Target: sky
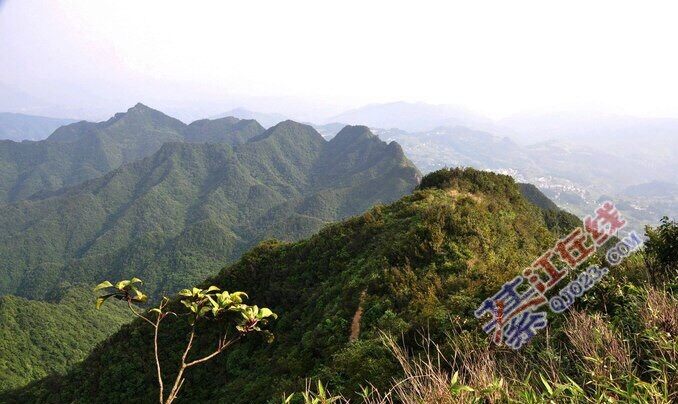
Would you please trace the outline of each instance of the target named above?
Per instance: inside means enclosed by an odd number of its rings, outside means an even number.
[[[85,115],[123,109],[139,101],[171,108],[194,108],[201,113],[239,106],[312,118],[371,103],[406,101],[463,106],[496,119],[525,111],[592,110],[651,117],[678,117],[678,55],[676,51],[678,3],[647,1],[408,1],[214,1],[0,0],[0,84],[20,94]]]

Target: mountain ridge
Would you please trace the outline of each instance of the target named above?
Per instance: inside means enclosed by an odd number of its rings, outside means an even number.
[[[13,202],[25,199],[36,193],[48,193],[63,187],[74,185],[106,173],[125,163],[151,155],[167,142],[211,142],[235,144],[242,143],[264,131],[262,126],[253,121],[235,121],[231,120],[203,121],[189,125],[139,103],[124,112],[118,113],[106,121],[96,123],[83,121],[60,127],[46,139],[38,142],[22,142],[0,141],[0,201]]]
[[[310,238],[292,243],[266,241],[249,251],[237,262],[205,281],[202,285],[214,284],[229,290],[245,290],[260,304],[270,307],[281,317],[271,326],[277,340],[268,347],[260,339],[246,340],[205,366],[194,369],[186,382],[182,398],[201,402],[219,398],[233,403],[263,402],[303,388],[305,379],[317,377],[329,382],[333,391],[351,396],[366,381],[379,388],[388,385],[396,374],[396,367],[380,340],[382,330],[414,343],[420,327],[426,327],[430,335],[440,337],[461,325],[449,319],[472,318],[476,306],[504,282],[512,277],[556,240],[556,235],[548,230],[539,208],[528,202],[510,177],[470,169],[442,171],[424,178],[419,189],[389,205],[376,206],[363,214],[326,227]],[[8,400],[44,402],[120,400],[131,395],[141,400],[150,400],[156,395],[152,362],[147,348],[153,334],[142,322],[136,321],[95,349],[89,357],[65,376],[55,376],[3,396]],[[161,333],[161,358],[173,357],[183,344],[186,325],[180,320]],[[216,322],[204,331],[208,337],[196,339],[196,355],[211,348],[211,335],[223,326]],[[358,307],[363,307],[363,317],[352,341],[351,320]],[[123,370],[107,364],[111,356],[126,364]],[[477,324],[472,321],[463,327],[477,331]]]
[[[75,282],[81,275],[94,282],[98,276],[122,275],[136,267],[155,275],[159,290],[171,290],[180,284],[181,273],[193,274],[189,279],[203,277],[220,262],[232,260],[255,242],[273,234],[286,239],[294,239],[312,233],[328,222],[363,212],[375,203],[390,202],[414,187],[419,177],[417,169],[401,154],[375,137],[370,138],[373,147],[338,154],[312,127],[289,121],[269,129],[264,136],[237,145],[176,142],[165,143],[156,153],[141,160],[126,164],[102,177],[6,206],[0,214],[0,225],[7,230],[0,238],[0,266],[7,275],[0,284],[0,291],[30,297],[43,297],[58,278]],[[160,270],[174,260],[185,260],[171,277]],[[109,268],[107,274],[92,275],[92,268]],[[204,258],[204,268],[197,268],[195,254]],[[42,240],[52,240],[44,249],[35,247]],[[356,169],[338,163],[351,160]],[[149,262],[151,252],[157,256]],[[339,158],[330,161],[329,155]],[[313,140],[299,143],[299,139]]]

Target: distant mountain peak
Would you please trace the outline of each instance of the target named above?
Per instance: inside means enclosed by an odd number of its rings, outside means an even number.
[[[260,135],[255,137],[250,140],[252,142],[268,139],[287,139],[293,141],[320,141],[325,142],[324,138],[310,125],[300,123],[290,120],[285,120],[270,128]]]
[[[331,144],[336,147],[342,148],[365,142],[376,140],[380,142],[378,136],[374,135],[367,126],[359,125],[347,125],[336,134],[330,141]]]
[[[162,112],[158,110],[152,108],[144,104],[139,102],[132,107],[128,109],[125,115],[129,115],[144,114],[166,117],[166,118],[176,120],[175,118],[170,117]]]
[[[338,133],[335,138],[349,138],[353,139],[364,138],[369,138],[376,137],[367,126],[361,125],[348,125],[341,129]]]
[[[106,121],[107,123],[111,123],[116,121],[122,118],[130,116],[137,116],[142,115],[153,114],[166,115],[161,112],[157,110],[151,108],[141,103],[137,103],[132,107],[128,108],[126,112],[121,112],[115,113],[113,117]]]
[[[260,124],[266,128],[270,128],[279,123],[287,119],[284,115],[273,113],[267,113],[252,111],[242,107],[238,107],[218,116],[212,117],[215,119],[226,117],[234,117],[245,120],[256,120]]]
[[[266,130],[255,120],[240,119],[232,116],[215,119],[204,119],[192,122],[183,131],[184,138],[187,142],[210,143],[226,143],[231,145],[235,145],[245,143],[252,138],[261,134]]]
[[[231,123],[236,123],[241,121],[243,119],[238,118],[234,116],[229,116],[213,120],[215,121],[219,121]]]
[[[174,128],[174,130],[180,130],[187,125],[175,118],[169,116],[160,111],[147,106],[141,103],[138,103],[124,112],[116,113],[113,117],[104,123],[104,125],[110,125],[122,120],[139,120],[139,119],[152,122],[152,123]]]

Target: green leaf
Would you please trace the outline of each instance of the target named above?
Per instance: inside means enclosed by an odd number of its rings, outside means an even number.
[[[190,297],[193,295],[190,289],[184,289],[179,292],[180,297],[181,296]]]
[[[137,287],[131,286],[130,287],[130,291],[134,296],[135,297],[143,296],[143,293],[136,288]]]
[[[130,284],[130,281],[128,280],[124,280],[116,283],[115,288],[119,290],[122,290]]]
[[[209,295],[206,296],[210,304],[214,307],[218,308],[220,307],[219,303],[218,303]]]
[[[211,286],[204,292],[207,293],[214,291],[221,291],[219,290],[221,289],[216,286]]]
[[[140,292],[131,300],[142,303],[147,301],[148,300],[148,296]]]
[[[97,285],[97,286],[92,290],[96,292],[96,291],[110,287],[114,287],[112,283],[108,281],[104,281]]]
[[[258,313],[257,317],[261,319],[266,318],[272,316],[273,318],[277,318],[277,315],[267,308],[261,308]]]
[[[134,284],[136,283],[143,284],[143,281],[138,278],[134,277],[130,280],[130,284]]]
[[[539,374],[542,384],[543,384],[550,395],[553,395],[553,391],[550,385],[547,380],[546,380],[542,374]]]
[[[106,295],[102,296],[101,296],[96,299],[96,303],[95,305],[96,309],[99,309],[108,298],[115,295],[114,293]]]
[[[242,297],[249,298],[249,296],[244,292],[235,292],[231,293],[231,299],[239,303],[243,302],[242,301]]]

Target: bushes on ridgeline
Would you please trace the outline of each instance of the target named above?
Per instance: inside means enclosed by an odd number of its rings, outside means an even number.
[[[286,396],[284,403],[338,403],[361,402],[372,404],[504,403],[599,403],[603,402],[672,403],[678,401],[678,371],[676,334],[657,334],[658,328],[677,322],[678,299],[665,293],[651,288],[644,291],[644,298],[634,303],[634,310],[649,317],[648,327],[637,334],[619,335],[599,313],[573,312],[567,315],[566,340],[556,339],[546,344],[536,341],[543,355],[534,355],[534,350],[515,351],[487,344],[479,344],[466,333],[451,335],[447,341],[439,345],[424,335],[418,344],[426,349],[415,351],[401,344],[396,337],[384,335],[383,342],[401,367],[401,376],[393,380],[389,388],[375,389],[368,385],[358,391],[359,400],[333,394],[319,381],[320,391],[309,382],[305,392]],[[663,313],[660,318],[653,314],[660,307],[672,315],[669,319]],[[568,355],[573,361],[562,360]],[[552,336],[559,332],[551,328]],[[650,364],[646,368],[639,362]],[[546,358],[555,354],[557,358]],[[447,357],[445,352],[453,352]]]
[[[653,279],[657,282],[674,281],[678,275],[678,222],[671,220],[667,217],[663,217],[659,226],[654,228],[649,226],[646,229],[645,256],[647,267]]]
[[[367,385],[352,395],[332,395],[332,385],[317,384],[322,388],[320,395],[312,382],[308,384],[305,392],[285,397],[287,402],[322,403],[343,403],[359,401],[371,404],[496,403],[543,403],[566,402],[591,403],[609,402],[666,403],[678,402],[678,300],[674,291],[678,285],[674,274],[678,267],[675,257],[678,235],[676,223],[665,218],[657,228],[647,227],[645,248],[629,257],[623,264],[613,268],[602,283],[590,290],[572,310],[561,316],[554,316],[544,333],[519,351],[493,345],[472,331],[452,330],[443,341],[434,341],[428,332],[422,333],[416,344],[407,344],[396,335],[383,334],[382,340],[401,369],[400,376],[394,378],[389,387],[377,388]]]

